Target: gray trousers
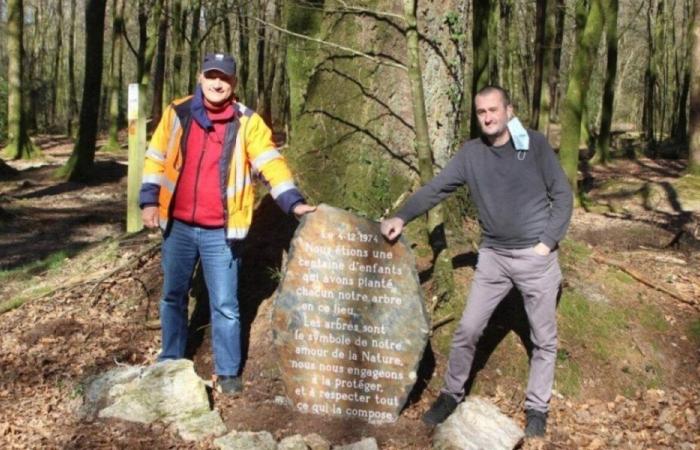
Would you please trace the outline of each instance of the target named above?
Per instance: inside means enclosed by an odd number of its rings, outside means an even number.
[[[533,248],[510,249],[481,248],[479,254],[476,269],[466,306],[452,342],[443,392],[460,401],[465,397],[465,385],[471,370],[477,343],[495,309],[514,285],[521,292],[531,331],[530,335],[533,346],[525,404],[525,408],[547,412],[552,389],[557,346],[556,303],[562,277],[558,261],[558,251],[553,251],[547,256],[539,256]]]

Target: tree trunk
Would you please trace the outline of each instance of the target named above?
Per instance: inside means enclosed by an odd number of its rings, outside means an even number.
[[[577,186],[577,176],[579,156],[579,146],[581,137],[582,115],[588,91],[591,73],[590,69],[597,55],[597,51],[602,32],[603,16],[601,5],[601,0],[592,0],[585,24],[575,50],[565,99],[561,116],[562,133],[559,157],[573,191],[575,201],[578,205]]]
[[[536,18],[535,61],[533,83],[532,110],[530,123],[530,127],[534,129],[539,129],[540,111],[544,78],[544,74],[545,54],[547,50],[545,43],[545,39],[547,24],[547,18],[546,14],[548,4],[553,0],[536,0]]]
[[[57,21],[57,27],[55,36],[56,44],[52,71],[51,88],[51,96],[50,117],[49,122],[52,127],[56,125],[56,117],[58,102],[58,88],[61,56],[62,50],[63,17],[63,1],[59,0],[56,7]]]
[[[200,40],[199,36],[200,32],[201,6],[201,0],[193,0],[191,4],[192,16],[192,24],[190,36],[190,51],[188,87],[188,92],[193,92],[197,82],[197,78],[200,56],[199,58]]]
[[[106,0],[88,0],[86,4],[85,17],[85,47],[86,51],[85,72],[83,91],[80,113],[80,122],[77,142],[67,163],[59,171],[59,176],[63,176],[72,181],[85,181],[90,179],[93,175],[94,156],[96,148],[96,141],[102,77],[103,51],[103,40]]]
[[[7,6],[7,41],[8,63],[8,144],[5,148],[5,153],[9,158],[20,159],[27,159],[39,154],[39,149],[33,145],[27,134],[23,105],[23,84],[24,80],[22,63],[23,55],[23,0],[9,0]]]
[[[474,0],[473,7],[473,28],[472,33],[473,55],[472,80],[471,95],[472,102],[471,109],[471,119],[470,134],[472,138],[478,136],[479,130],[473,99],[478,91],[489,84],[489,50],[488,27],[490,16],[490,5],[492,0]]]
[[[700,0],[694,0],[694,4],[692,24],[692,56],[691,65],[692,69],[691,74],[690,103],[689,128],[689,155],[688,172],[696,175],[700,175]]]
[[[69,82],[68,101],[67,130],[67,134],[70,136],[74,136],[74,122],[75,118],[78,114],[77,91],[75,77],[75,38],[76,8],[76,0],[71,0],[71,18],[69,30],[69,44],[68,67],[68,78]]]
[[[186,28],[186,14],[183,8],[183,0],[172,0],[172,8],[173,31],[172,35],[173,69],[172,77],[170,77],[171,89],[171,96],[178,97],[185,95],[185,90],[183,89],[182,76],[183,56]]]
[[[677,105],[677,120],[675,124],[673,135],[675,142],[684,143],[688,143],[688,118],[687,114],[688,104],[688,99],[690,91],[691,70],[693,58],[692,38],[694,30],[693,13],[693,5],[688,3],[689,11],[686,11],[688,18],[688,23],[687,27],[689,40],[690,41],[687,45],[684,65],[682,86]]]
[[[125,0],[113,0],[113,17],[111,51],[111,56],[109,88],[109,97],[108,142],[105,149],[112,150],[117,150],[120,146],[118,139],[120,103],[120,94],[121,82],[119,74],[119,66],[122,55],[123,48],[122,33],[123,33]]]
[[[166,47],[168,27],[168,14],[167,4],[163,6],[166,8],[160,16],[158,31],[157,50],[156,55],[157,55],[154,73],[152,106],[151,121],[151,129],[155,129],[161,118],[163,105],[163,89],[165,77],[166,55]]]
[[[539,104],[538,130],[549,136],[550,113],[554,97],[555,97],[556,81],[555,66],[554,62],[555,46],[560,45],[556,40],[557,5],[555,5],[555,0],[546,0],[544,32],[543,66],[541,96]]]
[[[248,44],[248,58],[247,62],[248,72],[248,77],[245,83],[245,101],[248,106],[254,109],[258,108],[257,104],[260,72],[260,39],[261,27],[257,21],[250,19],[248,22],[248,33],[249,37]],[[258,17],[261,13],[261,2],[258,0],[250,0],[248,7],[248,15]]]
[[[416,0],[404,0],[404,15],[406,23],[407,62],[409,79],[411,88],[415,135],[415,145],[418,157],[421,184],[425,186],[433,177],[433,155],[430,143],[420,60],[420,53],[416,14]],[[448,254],[444,226],[444,217],[441,204],[428,212],[428,234],[430,245],[433,251],[433,259],[434,265],[433,278],[436,284],[438,298],[442,301],[450,300],[454,293],[453,268]]]
[[[604,14],[606,25],[607,61],[606,77],[603,96],[600,131],[597,143],[597,154],[594,161],[605,165],[610,159],[611,128],[613,113],[617,68],[618,42],[617,21],[619,6],[618,0],[604,0]]]
[[[559,87],[560,77],[562,49],[566,12],[565,0],[556,0],[557,4],[556,9],[556,21],[555,46],[553,50],[553,65],[554,69],[550,77],[550,92],[551,98],[550,115],[553,119],[558,121],[559,115],[560,98],[561,98]]]

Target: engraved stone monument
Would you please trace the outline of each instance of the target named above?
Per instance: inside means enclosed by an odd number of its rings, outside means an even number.
[[[292,241],[286,271],[276,297],[272,315],[274,342],[288,395],[297,409],[305,413],[364,419],[373,423],[392,422],[396,420],[416,380],[416,372],[428,339],[429,325],[413,257],[407,245],[401,239],[393,244],[386,242],[380,233],[379,224],[326,205],[320,205],[317,211],[304,217]]]

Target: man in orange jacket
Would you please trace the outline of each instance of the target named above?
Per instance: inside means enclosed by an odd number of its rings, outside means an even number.
[[[243,386],[239,372],[241,359],[240,326],[237,290],[240,256],[234,243],[245,239],[251,223],[254,203],[253,173],[259,173],[268,183],[273,198],[284,211],[300,216],[316,210],[307,204],[295,185],[286,161],[274,146],[271,131],[259,115],[235,100],[236,64],[232,56],[222,53],[205,55],[195,95],[176,100],[167,108],[152,138],[147,151],[140,197],[143,221],[146,227],[160,227],[163,231],[162,264],[164,275],[163,296],[160,305],[162,336],[162,350],[159,360],[184,358],[187,338],[187,300],[192,275],[196,262],[200,259],[211,304],[212,343],[219,389],[225,393],[239,393]]]

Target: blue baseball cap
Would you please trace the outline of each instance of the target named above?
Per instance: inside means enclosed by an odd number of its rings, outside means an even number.
[[[203,73],[208,71],[217,70],[229,76],[236,76],[236,62],[232,55],[224,53],[210,53],[204,57],[202,65],[202,71]]]

